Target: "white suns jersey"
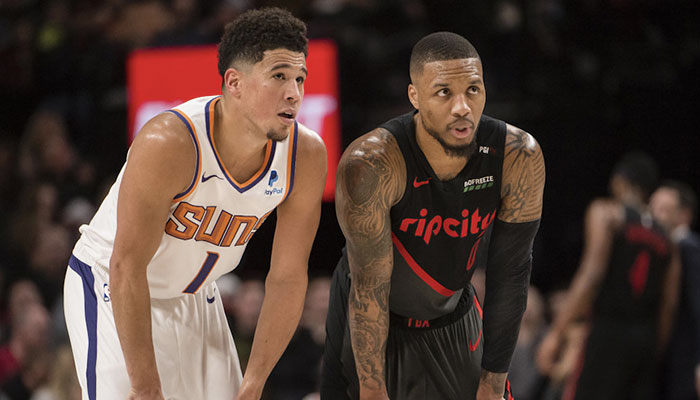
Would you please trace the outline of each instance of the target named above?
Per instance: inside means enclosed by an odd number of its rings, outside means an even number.
[[[213,141],[214,108],[220,96],[194,98],[168,111],[176,115],[187,127],[193,138],[197,152],[197,163],[195,176],[189,187],[173,199],[159,246],[148,266],[147,272],[151,298],[170,298],[197,291],[237,266],[250,239],[267,217],[290,193],[293,187],[298,128],[296,121],[291,128],[289,136],[283,141],[268,141],[264,161],[261,167],[250,179],[242,183],[235,181],[224,165]],[[104,272],[108,271],[116,230],[118,192],[124,171],[124,167],[90,224],[80,227],[81,236],[73,253],[79,260]]]

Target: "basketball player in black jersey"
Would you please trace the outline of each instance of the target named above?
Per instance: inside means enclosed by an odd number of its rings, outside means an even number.
[[[346,239],[346,249],[334,274],[327,325],[327,337],[321,393],[322,399],[474,399],[483,400],[511,398],[506,378],[527,296],[532,244],[539,225],[545,176],[544,160],[539,146],[531,135],[502,121],[483,115],[486,95],[481,59],[472,45],[460,35],[442,32],[426,36],[415,45],[411,56],[408,94],[415,111],[394,119],[354,141],[345,152],[338,167],[336,195],[337,216]],[[477,265],[487,266],[486,298],[482,309],[469,281]]]
[[[590,204],[585,217],[585,242],[580,265],[570,287],[568,296],[541,345],[537,357],[538,366],[545,374],[550,371],[568,326],[591,311],[589,334],[578,365],[565,387],[563,399],[594,400],[655,399],[656,364],[669,334],[678,291],[680,265],[671,243],[645,208],[648,197],[654,187],[657,174],[655,163],[648,155],[641,153],[629,153],[616,164],[610,180],[611,199],[596,199]]]

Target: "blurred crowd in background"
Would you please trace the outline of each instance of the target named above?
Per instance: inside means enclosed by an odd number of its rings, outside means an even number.
[[[584,330],[570,332],[572,346],[559,369],[550,377],[540,377],[533,363],[534,348],[564,295],[580,254],[583,212],[588,201],[606,193],[607,178],[615,158],[631,149],[645,150],[658,160],[663,178],[680,179],[700,190],[700,140],[695,132],[700,121],[695,98],[700,85],[700,4],[695,0],[513,0],[469,1],[371,0],[105,0],[0,0],[0,221],[0,399],[64,400],[81,398],[63,320],[61,294],[66,264],[81,225],[88,222],[121,167],[127,151],[125,64],[129,51],[142,48],[216,43],[226,23],[250,7],[284,6],[308,23],[309,38],[331,38],[338,44],[343,145],[391,117],[411,109],[406,97],[410,51],[415,42],[430,31],[447,30],[462,34],[476,45],[483,59],[488,95],[486,113],[530,131],[542,145],[548,170],[543,219],[536,245],[530,296],[511,370],[514,392],[519,400],[556,399],[578,353]],[[300,399],[317,390],[330,276],[343,246],[332,203],[324,204],[321,223],[309,266],[311,276],[306,306],[299,329],[269,381],[265,399]],[[236,343],[245,366],[264,292],[264,277],[273,222],[268,222],[252,241],[240,268],[219,282]],[[473,281],[479,291],[484,276],[478,272]]]

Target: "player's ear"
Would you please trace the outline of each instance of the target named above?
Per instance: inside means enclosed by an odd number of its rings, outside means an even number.
[[[419,109],[418,95],[417,90],[413,84],[412,83],[408,85],[408,96],[409,100],[415,109]]]
[[[241,81],[242,75],[240,70],[232,67],[227,69],[224,75],[224,89],[230,93],[235,97],[240,97],[241,85]]]

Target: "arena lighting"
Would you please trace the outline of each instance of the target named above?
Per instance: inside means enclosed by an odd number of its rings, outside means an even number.
[[[201,46],[175,47],[136,50],[128,56],[127,66],[128,112],[128,142],[131,143],[139,129],[152,117],[163,111],[195,97],[221,94],[221,79],[217,71],[217,55],[216,46]],[[338,84],[337,49],[335,43],[329,40],[310,40],[307,60],[308,78],[305,83],[305,95],[297,120],[320,134],[326,145],[328,157],[328,167],[327,178],[323,197],[323,201],[333,201],[334,195],[336,167],[341,154],[341,141]]]

